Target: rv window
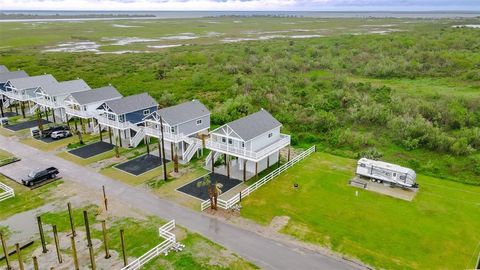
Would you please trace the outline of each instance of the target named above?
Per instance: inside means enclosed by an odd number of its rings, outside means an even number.
[[[196,121],[197,126],[198,125],[202,124],[202,120],[200,119]]]

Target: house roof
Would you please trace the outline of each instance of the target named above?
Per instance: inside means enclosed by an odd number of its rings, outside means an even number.
[[[158,104],[150,95],[146,93],[141,94],[133,95],[114,100],[106,101],[105,103],[112,111],[114,113],[118,115],[136,111],[144,109],[158,106]]]
[[[275,128],[283,126],[278,120],[277,120],[268,112],[263,109],[262,110],[231,122],[226,124],[244,141],[248,141],[258,136]]]
[[[2,65],[0,65],[0,73],[10,72],[9,71],[9,70],[6,66]]]
[[[176,105],[158,110],[157,112],[162,118],[166,122],[171,126],[173,126],[210,114],[209,110],[198,100],[191,100],[193,101],[186,102]]]
[[[43,75],[28,77],[17,78],[11,79],[9,81],[13,87],[14,87],[20,90],[21,89],[35,88],[49,85],[53,83],[57,83],[57,81],[52,75],[48,74],[47,75]]]
[[[78,80],[73,80],[54,83],[42,86],[42,92],[50,96],[58,96],[82,91],[91,90],[91,89],[85,81],[80,79],[76,79]]]
[[[113,99],[121,98],[122,96],[117,90],[115,87],[111,86],[108,86],[99,88],[95,89],[92,89],[92,91],[84,91],[72,93],[71,96],[81,105],[83,105],[101,101],[105,101]]]
[[[17,71],[15,71],[0,73],[0,83],[4,83],[8,81],[13,79],[20,78],[28,77],[28,75],[25,71],[21,70]]]

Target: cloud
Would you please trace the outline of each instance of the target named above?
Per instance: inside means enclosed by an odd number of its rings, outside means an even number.
[[[309,11],[336,10],[340,11],[344,10],[405,10],[409,11],[436,10],[473,10],[480,11],[480,0],[372,0],[0,0],[0,9],[5,10],[296,10]]]

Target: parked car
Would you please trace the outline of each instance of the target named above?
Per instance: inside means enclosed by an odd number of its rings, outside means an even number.
[[[26,179],[22,179],[22,181],[23,185],[31,187],[32,186],[43,182],[47,180],[56,178],[59,172],[57,168],[53,167],[46,168],[48,169],[37,171],[33,171],[29,173]]]
[[[45,129],[41,132],[41,136],[44,138],[49,137],[51,136],[52,132],[57,131],[69,131],[69,127],[67,126],[58,126],[54,127],[50,127],[46,129]]]
[[[72,136],[71,132],[68,130],[61,130],[59,131],[53,131],[50,136],[51,138],[55,140],[65,138]]]

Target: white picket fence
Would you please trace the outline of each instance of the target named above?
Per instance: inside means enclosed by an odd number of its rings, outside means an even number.
[[[14,190],[8,186],[2,183],[0,183],[0,189],[5,191],[4,192],[0,193],[0,201],[7,200],[5,199],[13,198],[15,195]]]
[[[268,174],[261,179],[250,186],[246,188],[236,195],[228,200],[217,199],[217,206],[224,209],[229,209],[236,204],[242,199],[249,195],[256,190],[268,182],[288,169],[311,154],[316,151],[316,146],[314,145],[294,158]],[[206,200],[201,203],[201,211],[203,211],[211,206],[210,200]]]
[[[159,228],[159,233],[160,237],[166,239],[161,243],[152,249],[147,252],[137,259],[133,261],[123,268],[121,270],[135,270],[139,269],[153,259],[163,253],[167,251],[170,247],[176,243],[176,238],[174,234],[170,232],[175,226],[175,220],[171,220],[171,221]]]

